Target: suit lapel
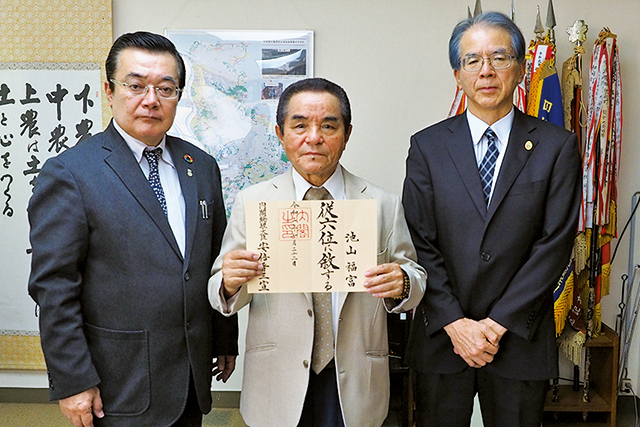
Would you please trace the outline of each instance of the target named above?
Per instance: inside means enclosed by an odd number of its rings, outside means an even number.
[[[174,137],[166,136],[166,146],[170,153],[177,172],[185,204],[185,215],[186,237],[185,254],[186,264],[188,264],[188,259],[191,252],[195,236],[196,226],[199,213],[198,209],[199,205],[196,174],[198,165],[194,163],[188,163],[184,157],[190,153],[185,152],[182,145]],[[190,160],[193,157],[189,156]]]
[[[289,171],[282,174],[274,178],[272,182],[272,186],[271,191],[267,196],[267,200],[295,200],[295,187],[294,187],[291,169]]]
[[[523,113],[516,109],[513,123],[506,151],[494,189],[494,192],[489,206],[488,219],[494,214],[535,149],[539,142],[530,134],[536,127],[534,122],[527,120]],[[528,141],[532,143],[528,150],[525,146]]]
[[[347,171],[345,168],[342,168],[343,175],[345,188],[345,195],[346,199],[362,199],[369,198],[364,193],[367,187],[366,182],[360,179],[356,176]]]
[[[472,143],[472,139],[465,114],[462,114],[453,119],[448,129],[452,132],[453,136],[450,140],[444,143],[456,168],[468,192],[470,197],[481,215],[486,216],[487,210],[477,163]]]
[[[109,153],[104,157],[106,162],[148,214],[167,240],[178,256],[182,257],[169,223],[162,210],[152,189],[134,157],[129,147],[111,123],[105,131],[106,136],[103,146]]]

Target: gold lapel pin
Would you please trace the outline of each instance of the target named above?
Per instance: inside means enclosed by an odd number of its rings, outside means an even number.
[[[529,139],[525,144],[524,146],[527,151],[529,151],[533,148],[533,144]]]
[[[193,176],[193,171],[189,168],[188,167],[186,171],[188,176],[191,177]]]

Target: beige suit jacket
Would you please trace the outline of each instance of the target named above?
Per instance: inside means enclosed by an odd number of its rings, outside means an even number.
[[[307,389],[314,332],[314,325],[311,294],[248,294],[245,286],[227,302],[221,295],[222,256],[233,250],[246,248],[244,201],[252,200],[294,200],[295,194],[291,171],[277,177],[244,190],[238,194],[223,240],[220,255],[214,264],[209,285],[209,297],[213,307],[228,317],[249,303],[249,315],[240,410],[249,427],[295,427],[300,418]],[[416,255],[405,220],[402,205],[398,197],[343,170],[346,199],[376,199],[378,212],[378,264],[394,262],[400,265],[412,281],[410,296],[398,304],[391,300],[383,300],[366,293],[340,294],[340,315],[336,335],[335,358],[339,395],[346,427],[380,427],[388,413],[389,383],[387,326],[386,311],[399,312],[414,308],[422,298],[426,282],[426,273],[415,261]]]

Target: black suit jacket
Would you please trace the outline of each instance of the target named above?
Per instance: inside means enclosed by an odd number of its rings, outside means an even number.
[[[423,372],[456,373],[468,366],[454,351],[451,341],[442,327],[462,317],[479,320],[489,317],[509,329],[501,340],[498,355],[486,368],[504,377],[528,380],[548,379],[557,376],[557,354],[554,331],[552,291],[569,259],[577,222],[580,197],[580,158],[575,135],[557,126],[523,114],[517,108],[509,140],[490,205],[486,207],[465,113],[420,131],[412,137],[403,192],[403,199],[407,220],[418,255],[418,261],[428,272],[427,291],[417,310],[409,343],[408,358],[411,367]]]
[[[40,307],[40,333],[50,379],[50,398],[61,399],[99,385],[106,417],[96,425],[137,426],[169,426],[181,413],[186,401],[191,368],[201,410],[206,413],[211,407],[211,371],[215,355],[237,355],[237,319],[224,319],[211,309],[207,295],[207,285],[213,261],[218,253],[226,222],[218,165],[210,155],[182,140],[167,135],[166,145],[174,161],[185,201],[186,217],[186,241],[185,258],[181,255],[169,224],[155,195],[126,142],[111,124],[106,130],[47,161],[39,174],[28,209],[31,228],[30,237],[33,250],[29,292]],[[203,219],[200,206],[201,199],[208,204],[209,219]]]

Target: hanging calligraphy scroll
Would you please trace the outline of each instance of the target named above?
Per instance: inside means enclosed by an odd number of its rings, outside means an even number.
[[[103,129],[100,78],[100,66],[96,63],[0,63],[0,243],[0,270],[4,272],[0,289],[0,309],[2,320],[0,331],[3,345],[0,351],[0,367],[7,369],[36,369],[43,366],[31,357],[23,357],[29,351],[12,351],[13,346],[21,343],[16,337],[35,341],[35,349],[39,348],[37,341],[37,321],[34,311],[35,305],[26,292],[30,261],[30,249],[26,216],[27,205],[38,173],[47,159],[60,153]],[[34,348],[30,345],[24,349]]]
[[[32,1],[28,0],[2,1],[0,28],[2,39],[0,46],[0,84],[4,82],[10,92],[6,93],[7,99],[14,99],[21,106],[20,99],[28,99],[27,91],[37,91],[30,96],[50,105],[46,94],[53,92],[52,96],[61,96],[62,90],[56,94],[58,81],[52,87],[46,86],[40,76],[30,78],[15,86],[5,79],[5,75],[26,73],[28,69],[38,69],[48,75],[54,61],[60,68],[66,76],[60,87],[70,91],[61,102],[64,135],[58,129],[55,144],[70,146],[77,138],[75,124],[65,110],[73,95],[83,92],[84,84],[76,91],[65,84],[77,77],[76,71],[94,72],[94,64],[103,63],[112,44],[112,0],[85,0],[81,3],[65,0]],[[39,340],[35,304],[27,294],[27,283],[30,261],[28,254],[26,202],[31,193],[31,186],[25,181],[31,181],[36,174],[26,177],[19,168],[20,161],[13,153],[21,139],[13,139],[11,147],[0,147],[4,156],[11,150],[12,176],[9,205],[13,210],[13,216],[0,215],[0,338],[0,369],[23,369],[36,370],[45,368]],[[57,125],[50,127],[44,123],[46,114],[38,112],[39,153],[34,154],[40,163],[35,169],[39,168],[49,155],[50,133]],[[101,121],[93,118],[95,103],[88,118],[94,122],[88,133],[96,133],[105,127],[111,115],[105,96],[101,99]],[[10,178],[6,177],[0,184],[0,206],[4,211],[8,197],[4,193]],[[19,136],[0,124],[3,141],[6,145],[5,135]],[[10,122],[7,112],[9,108],[6,104],[0,108]],[[104,68],[101,69],[102,83],[106,80]],[[7,175],[7,169],[0,167],[2,176]],[[25,65],[29,67],[19,71],[14,69]],[[26,193],[18,194],[19,187],[25,189]],[[26,82],[31,83],[31,89],[26,88]],[[20,116],[30,109],[25,107]],[[65,135],[69,140],[63,142]]]
[[[248,282],[248,293],[317,292],[364,292],[364,272],[377,264],[377,200],[325,200],[321,201],[290,201],[246,202],[246,221],[247,249],[259,254],[264,268],[262,274]]]

